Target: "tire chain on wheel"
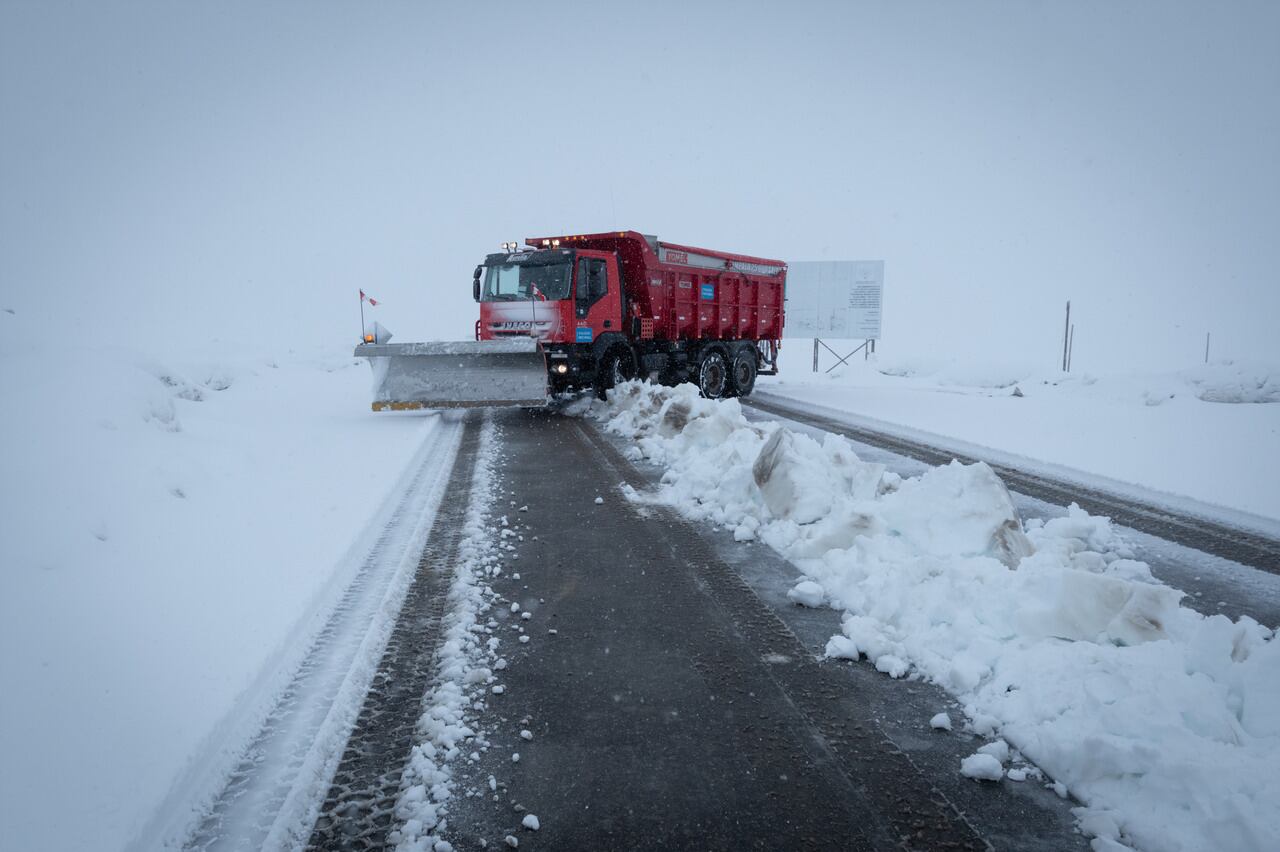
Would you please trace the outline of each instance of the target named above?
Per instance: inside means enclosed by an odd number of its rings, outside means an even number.
[[[704,356],[698,368],[698,386],[703,396],[710,399],[719,399],[728,395],[729,385],[729,368],[723,352],[718,349],[713,349]],[[704,379],[704,372],[708,369],[708,365],[712,363],[714,359],[719,361],[721,376],[719,393],[714,395],[709,393]]]
[[[754,387],[756,376],[755,354],[754,350],[740,349],[733,358],[730,365],[727,393],[733,396],[748,396]],[[749,371],[749,379],[745,384],[745,391],[740,383],[737,374],[737,368],[740,363],[744,363]]]

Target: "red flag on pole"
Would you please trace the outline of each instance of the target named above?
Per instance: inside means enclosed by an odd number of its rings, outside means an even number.
[[[361,288],[359,291],[361,301],[368,301],[371,305],[376,306],[380,303],[373,298],[368,296]]]

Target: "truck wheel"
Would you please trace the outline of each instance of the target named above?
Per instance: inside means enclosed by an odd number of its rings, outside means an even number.
[[[718,399],[724,397],[728,389],[728,368],[723,353],[718,350],[711,350],[703,358],[699,366],[698,375],[698,385],[703,397],[710,399]]]
[[[620,348],[615,348],[607,354],[600,368],[596,383],[596,394],[599,399],[606,399],[607,391],[617,385],[634,377],[635,371],[634,357],[630,351]]]
[[[742,349],[734,356],[730,377],[730,389],[733,396],[746,397],[752,392],[756,378],[757,372],[755,351],[751,349]]]

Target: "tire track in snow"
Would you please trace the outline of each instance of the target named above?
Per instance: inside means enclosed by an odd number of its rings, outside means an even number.
[[[442,417],[415,459],[416,470],[390,510],[381,514],[385,521],[351,581],[301,663],[238,762],[222,790],[182,848],[204,852],[223,850],[278,850],[299,848],[306,840],[384,649],[401,609],[444,498],[463,438],[464,424],[459,418]]]
[[[470,417],[446,490],[448,501],[435,515],[427,548],[422,551],[405,603],[381,659],[378,668],[310,836],[307,850],[381,850],[387,846],[386,836],[396,825],[395,810],[405,764],[414,741],[415,726],[422,711],[422,701],[434,674],[439,631],[468,511],[480,437],[478,420]]]

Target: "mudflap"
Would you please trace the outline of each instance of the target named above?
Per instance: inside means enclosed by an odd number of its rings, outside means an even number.
[[[374,379],[372,407],[373,411],[489,407],[545,407],[548,403],[548,372],[545,354],[538,339],[521,337],[503,340],[358,345],[354,355],[370,359]]]

